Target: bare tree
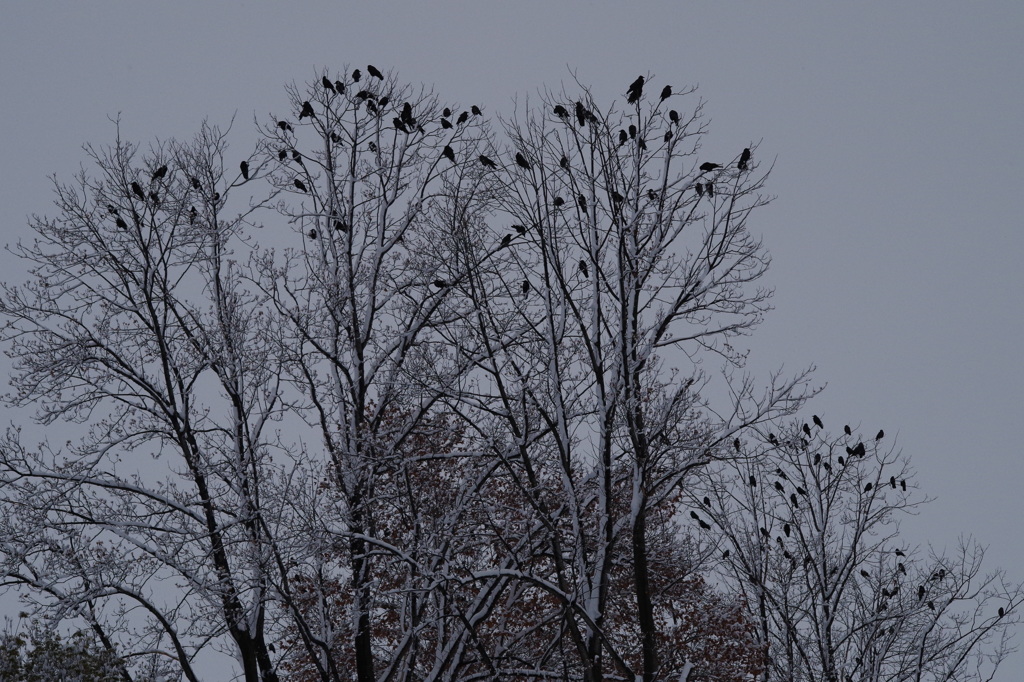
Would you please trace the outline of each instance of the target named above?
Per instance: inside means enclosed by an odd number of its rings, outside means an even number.
[[[714,526],[706,531],[724,549],[723,573],[741,591],[758,626],[758,637],[770,654],[764,679],[880,682],[915,681],[989,680],[1011,649],[1008,638],[1024,596],[1021,585],[1009,583],[1002,571],[982,573],[983,551],[971,541],[964,541],[955,555],[941,556],[923,552],[899,537],[899,518],[928,501],[917,493],[907,459],[885,443],[883,431],[866,443],[847,426],[843,436],[829,437],[816,417],[814,425],[790,423],[783,433],[750,440],[743,448],[749,458],[715,470],[707,479],[706,497],[693,500]]]

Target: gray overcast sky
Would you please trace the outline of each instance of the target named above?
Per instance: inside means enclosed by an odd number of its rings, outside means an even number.
[[[0,9],[0,194],[3,243],[27,236],[26,215],[50,211],[49,173],[68,179],[83,160],[82,143],[108,144],[115,130],[106,117],[122,112],[122,135],[145,143],[155,137],[190,136],[204,118],[224,124],[237,114],[233,138],[240,153],[251,141],[252,118],[286,110],[283,83],[312,79],[316,67],[375,66],[396,69],[408,82],[432,84],[447,100],[482,104],[489,113],[510,112],[512,99],[569,80],[570,66],[601,100],[622,93],[638,73],[653,74],[657,86],[698,84],[712,122],[702,158],[731,158],[747,143],[761,141],[760,160],[778,159],[767,188],[779,198],[753,220],[775,258],[768,282],[776,288],[775,310],[750,340],[752,371],[815,365],[827,389],[812,407],[833,431],[846,422],[891,433],[917,466],[919,486],[938,500],[904,528],[913,539],[953,548],[960,534],[972,534],[989,547],[988,563],[1024,580],[1024,497],[1019,488],[1024,472],[1020,433],[1024,418],[1024,366],[1019,355],[1024,327],[1024,212],[1018,192],[1024,191],[1024,1],[973,3],[932,0],[912,2],[536,2],[299,2],[176,0],[172,2],[7,2]],[[1024,680],[1024,655],[1017,655],[999,679]],[[0,267],[9,272],[20,267],[3,254]]]

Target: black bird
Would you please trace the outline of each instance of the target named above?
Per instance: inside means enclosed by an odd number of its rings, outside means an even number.
[[[396,129],[408,134],[409,131],[404,122],[398,117],[393,117],[393,124]]]
[[[641,75],[630,85],[627,94],[627,103],[632,104],[637,103],[642,96],[643,87],[645,82],[645,78]]]
[[[853,435],[851,429],[849,425],[845,425],[844,427],[844,431],[847,436]]]
[[[464,123],[468,120],[469,114],[468,112],[464,111],[459,115],[459,116],[457,120],[457,124],[460,125]]]
[[[622,203],[625,199],[625,197],[613,189],[611,193],[611,198],[613,203],[617,204]]]
[[[445,107],[442,112],[442,115],[447,118],[451,117],[452,113],[451,109],[447,107]]]
[[[784,532],[786,536],[786,537],[790,537],[791,533],[791,528],[790,524],[786,523],[783,527]]]
[[[934,611],[935,609],[934,601],[931,601],[931,600],[927,602],[927,605],[930,610]]]
[[[823,464],[823,467],[826,471],[827,472],[831,473],[832,469],[832,467],[830,463],[827,462]]]
[[[366,100],[366,107],[367,111],[374,115],[378,115],[379,113],[377,105],[370,99]]]
[[[698,197],[702,197],[704,194],[704,188],[703,184],[699,183],[696,183],[695,187]]]
[[[442,155],[443,157],[448,158],[450,162],[455,163],[455,157],[453,149],[448,145],[446,145],[443,150]]]
[[[751,487],[756,487],[757,483],[756,477],[754,475],[750,475],[749,478],[749,483]]]
[[[505,247],[509,246],[511,242],[513,237],[511,233],[510,233],[503,236],[500,243],[500,247],[504,248]]]
[[[307,189],[304,183],[300,179],[296,178],[293,182],[294,186],[298,189],[303,192],[307,192]]]
[[[821,456],[820,453],[815,453],[814,462],[815,466],[816,465],[820,464],[821,460]]]
[[[709,507],[711,502],[709,496],[704,496],[703,501],[704,506]]]
[[[159,205],[160,203],[159,195],[155,191],[151,191],[149,195],[150,200],[152,201],[154,205]]]
[[[923,597],[925,594],[925,588],[922,584],[918,589],[917,592],[918,600],[920,601]]]
[[[141,186],[138,182],[133,181],[131,184],[131,188],[134,194],[136,194],[140,199],[145,200],[145,194]]]
[[[441,124],[443,129],[449,129],[453,127],[453,125],[448,119],[444,118],[441,119]]]
[[[812,435],[811,434],[811,430],[808,424],[807,423],[803,423],[802,428],[803,432],[808,436]]]
[[[577,198],[578,205],[582,211],[587,212],[587,202],[586,197],[581,193]]]
[[[870,575],[868,571],[862,569],[860,572],[861,575],[865,578],[870,578]]]
[[[283,149],[280,149],[278,155],[279,160],[283,162],[287,159],[287,150]]]
[[[562,206],[565,202],[563,198],[559,197],[555,197],[553,201],[553,206],[557,208]]]
[[[778,445],[778,440],[774,433],[770,433],[768,436],[768,441],[774,445]]]
[[[795,493],[791,493],[790,497],[790,501],[793,507],[795,508],[799,508],[797,498]]]
[[[728,558],[730,555],[730,549],[729,551],[728,549],[723,552],[723,559],[728,559]]]
[[[775,489],[780,492],[784,492],[784,488],[780,481],[775,481],[774,484]]]
[[[667,99],[672,95],[672,91],[671,86],[667,85],[662,89],[660,97],[662,102]]]
[[[628,131],[630,139],[634,139],[636,138],[637,130],[636,126],[634,124],[630,124],[628,127]]]
[[[382,107],[386,106],[390,100],[386,95],[385,97],[381,97],[378,101],[379,106]]]
[[[409,102],[405,102],[403,105],[400,117],[400,120],[404,123],[415,125],[415,119],[412,114],[412,107]]]
[[[699,166],[700,172],[708,172],[720,167],[720,164],[709,162],[704,162]]]
[[[575,105],[575,112],[578,122],[581,127],[585,125],[588,118],[588,112],[580,101],[577,101]]]
[[[637,147],[641,150],[646,150],[647,148],[646,142],[644,138],[640,137],[637,141]]]
[[[215,202],[219,201],[221,197],[220,193],[218,192],[214,192],[211,198]]]
[[[999,618],[1003,618],[1005,614],[1005,611],[1003,607],[998,608],[998,616]]]
[[[775,472],[774,473],[778,476],[784,480],[789,480],[788,477],[784,471],[780,468],[776,468]]]
[[[556,105],[553,110],[554,114],[563,119],[569,119],[569,113],[564,106],[560,105]]]
[[[626,131],[620,129],[618,135],[619,145],[620,147],[624,145],[628,139]]]
[[[337,231],[344,232],[348,232],[348,227],[346,223],[340,220],[334,220],[333,228]]]
[[[309,101],[304,101],[302,105],[300,113],[298,118],[300,120],[305,117],[315,117],[313,109]]]
[[[709,197],[714,197],[715,190],[712,182],[708,181],[705,185],[705,190]]]
[[[896,556],[901,557],[905,557],[905,553],[902,550],[898,549],[894,552]]]
[[[336,92],[335,88],[332,82],[328,79],[326,75],[322,76],[321,84],[325,90],[329,90],[333,92]]]
[[[869,492],[873,489],[873,484],[869,482],[865,485],[864,490],[865,492]]]
[[[482,113],[480,109],[477,105],[472,105],[471,108],[471,112],[473,116],[480,116]]]
[[[522,235],[526,233],[526,227],[520,224],[514,224],[512,226],[518,234]]]
[[[567,157],[563,155],[560,160],[560,167],[564,169],[568,169],[569,167],[569,161]]]
[[[760,527],[759,532],[766,538],[770,538],[770,534],[765,527]]]
[[[862,457],[864,457],[866,453],[866,448],[862,442],[857,444],[853,450],[853,454]]]
[[[905,479],[901,479],[900,484],[901,487],[903,491],[907,491],[907,485]]]
[[[189,213],[189,223],[194,224],[197,214],[197,210],[195,206],[191,206]]]
[[[738,163],[738,169],[742,171],[747,171],[748,163],[751,157],[751,152],[749,148],[745,148],[741,154],[740,159]]]
[[[381,80],[383,79],[383,75],[377,68],[372,65],[367,65],[367,71],[370,76]]]
[[[524,280],[521,286],[521,290],[524,295],[528,293],[530,289],[530,284],[529,280]]]
[[[663,137],[663,141],[667,143],[668,142],[672,139],[673,135],[672,131],[670,130],[669,130],[665,132]]]
[[[897,570],[901,573],[905,575],[906,575],[907,572],[905,566],[901,561],[899,564],[898,562]]]
[[[337,93],[342,94],[345,92],[345,86],[339,79],[334,82],[335,89]]]
[[[116,224],[118,228],[125,229],[128,227],[126,222],[119,216],[118,216],[115,221]]]
[[[444,288],[448,286],[448,284],[445,280],[441,279],[436,279],[432,282],[434,286],[440,289]]]
[[[359,82],[361,77],[361,73],[359,69],[355,69],[352,74],[352,78],[354,82]]]
[[[292,159],[300,165],[304,165],[301,153],[294,149],[292,149],[291,152]]]
[[[308,237],[312,240],[316,240],[317,236],[317,232],[315,229],[311,229],[308,234]]]
[[[696,512],[692,511],[690,513],[691,518],[692,518],[695,520],[699,520],[700,517],[699,516]]]
[[[579,269],[584,278],[589,278],[589,272],[587,264],[585,260],[581,259],[579,262]]]
[[[525,157],[521,152],[517,152],[515,158],[516,163],[521,167],[527,170],[531,170],[531,166]]]
[[[292,126],[287,122],[282,120],[277,122],[277,127],[283,131],[293,132]]]
[[[823,428],[823,424],[820,418],[816,415],[812,415],[812,422],[819,428]]]
[[[240,164],[240,170],[244,180],[248,181],[249,177],[249,169],[247,161],[243,160]]]
[[[837,460],[841,466],[846,466],[846,462],[844,458],[840,455],[837,459]]]
[[[892,489],[896,489],[897,485],[896,481],[895,476],[891,476],[889,481],[892,488]]]
[[[487,168],[496,168],[497,164],[493,160],[488,157],[484,155],[480,155],[479,160],[482,165]]]
[[[740,453],[741,449],[741,441],[737,438],[735,438],[733,443],[735,451]]]
[[[700,527],[704,530],[711,530],[711,526],[706,522],[702,520],[698,521]]]
[[[670,121],[674,124],[678,124],[680,119],[678,112],[675,110],[670,110],[669,115]]]
[[[166,176],[168,169],[167,165],[163,165],[153,172],[151,179],[151,182],[158,180]]]
[[[195,177],[191,177],[190,180],[192,187],[197,190],[201,188],[201,185],[199,180]]]
[[[876,435],[875,440],[881,440],[884,436],[884,430],[879,430],[877,434]]]

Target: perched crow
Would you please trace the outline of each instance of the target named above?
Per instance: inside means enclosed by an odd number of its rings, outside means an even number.
[[[923,597],[924,596],[926,591],[924,586],[923,585],[919,586],[919,587],[917,591],[918,600],[920,601]]]
[[[587,201],[586,197],[581,193],[577,198],[578,205],[583,212],[587,211]]]
[[[191,206],[189,213],[189,223],[194,224],[197,214],[197,210],[195,206]]]
[[[708,172],[720,167],[720,164],[709,162],[704,162],[699,166],[700,172]]]
[[[335,231],[348,232],[348,227],[346,223],[340,220],[335,219],[333,225]]]
[[[729,551],[728,549],[723,552],[723,559],[728,559],[728,558],[730,555],[730,549]]]
[[[636,137],[637,132],[637,128],[634,124],[630,124],[628,127],[628,131],[630,139],[635,139]]]
[[[704,530],[711,530],[711,526],[706,522],[702,520],[699,520],[699,526]]]
[[[875,438],[877,442],[877,440],[881,440],[884,436],[884,430],[879,430]]]
[[[575,105],[575,112],[578,122],[581,127],[585,125],[588,118],[589,113],[580,101],[577,101]]]
[[[191,177],[190,180],[192,187],[197,190],[201,188],[201,185],[199,180],[195,177]]]
[[[627,94],[627,103],[632,104],[637,103],[642,96],[642,93],[645,80],[643,76],[641,75],[630,85]]]
[[[444,288],[448,286],[448,284],[445,280],[441,279],[436,279],[432,282],[434,286],[440,289]]]
[[[118,228],[125,229],[128,227],[126,222],[119,216],[118,216],[115,221],[116,224]]]
[[[756,487],[757,483],[756,477],[754,475],[750,475],[749,478],[749,485],[752,487]]]
[[[625,130],[620,130],[618,134],[619,145],[620,147],[624,145],[628,139],[628,136]]]
[[[513,237],[511,233],[510,233],[503,236],[500,243],[500,247],[504,248],[505,247],[509,246],[511,242]]]
[[[329,90],[333,92],[336,92],[335,88],[332,82],[328,79],[326,75],[322,76],[321,84],[325,90]]]
[[[779,481],[775,481],[774,484],[775,489],[780,492],[784,492],[784,486]]]
[[[531,170],[531,166],[525,157],[521,152],[517,152],[515,158],[516,163],[521,167],[527,170]]]
[[[299,179],[295,178],[293,182],[294,186],[301,191],[305,193],[307,189],[304,183]]]
[[[304,101],[302,105],[301,110],[298,117],[300,121],[303,117],[315,117],[313,109],[309,101]]]
[[[711,502],[709,497],[706,495],[703,499],[703,503],[705,507],[710,507]]]
[[[692,518],[695,520],[699,520],[700,517],[699,516],[696,512],[692,511],[690,513],[691,518]]]
[[[611,193],[611,198],[613,203],[617,204],[622,203],[625,199],[625,197],[613,189]]]
[[[927,603],[928,608],[933,611],[935,610],[935,606],[934,601],[929,600]]]
[[[904,552],[902,550],[898,549],[894,552],[896,556],[900,557],[904,557],[906,556]]]
[[[891,476],[889,481],[892,489],[896,489],[897,485],[896,481],[895,476]]]
[[[678,112],[675,110],[670,110],[669,115],[670,121],[674,124],[678,124],[680,119]]]
[[[696,192],[698,196],[698,197],[702,197],[704,194],[704,188],[703,184],[699,183],[698,182],[695,186]]]
[[[784,532],[786,536],[786,537],[790,537],[791,533],[791,528],[790,524],[786,523],[783,527]]]
[[[901,479],[900,481],[900,485],[902,489],[902,491],[906,491],[907,489],[907,485],[905,479]]]
[[[443,129],[449,129],[453,127],[453,125],[448,119],[442,118],[441,120],[441,124]]]
[[[480,116],[482,113],[480,109],[477,105],[472,105],[471,108],[471,112],[473,116]]]
[[[390,100],[389,99],[389,98],[385,96],[386,97],[381,97],[378,101],[379,106],[382,107],[386,106]]]
[[[277,127],[283,131],[293,132],[292,126],[287,122],[282,120],[277,122]]]
[[[837,459],[837,460],[841,466],[846,466],[846,462],[844,458],[840,455]]]
[[[733,442],[734,448],[736,452],[740,452],[741,450],[741,443],[740,439],[736,438]]]
[[[393,117],[393,124],[396,129],[408,134],[409,131],[404,122],[398,117]]]
[[[844,427],[844,431],[847,436],[853,435],[852,434],[851,428],[849,425],[845,425]]]
[[[869,492],[873,489],[873,484],[869,482],[869,483],[866,484],[864,488],[864,492]]]
[[[493,160],[488,157],[484,155],[480,155],[479,160],[482,165],[487,168],[496,168],[497,164]]]
[[[302,155],[296,150],[292,148],[291,153],[292,159],[300,165],[304,165]]]
[[[355,69],[352,74],[352,78],[354,82],[359,82],[361,78],[361,72],[359,69]]]
[[[662,102],[667,99],[672,95],[672,91],[671,86],[667,85],[662,89],[660,97]]]
[[[799,508],[797,498],[795,493],[791,493],[790,497],[790,501],[793,507],[795,508]]]
[[[317,236],[317,232],[315,229],[311,229],[308,234],[308,237],[312,240],[316,240]]]
[[[897,568],[898,572],[902,573],[902,574],[906,575],[907,573],[905,566],[902,562],[899,562]]]
[[[521,286],[521,290],[524,295],[528,293],[530,289],[530,284],[529,280],[524,280]]]
[[[154,205],[159,205],[160,201],[158,193],[154,191],[151,191],[149,195],[150,200],[152,201]]]
[[[163,165],[153,172],[151,179],[151,182],[158,180],[166,176],[168,169],[167,165]]]
[[[821,457],[820,453],[815,453],[814,460],[814,465],[818,465],[821,461]]]
[[[570,164],[569,165],[569,161],[567,157],[563,155],[561,158],[560,163],[560,167],[564,169],[568,169]]]
[[[562,206],[565,202],[564,198],[559,197],[555,197],[553,201],[553,206],[557,208]]]
[[[279,160],[283,162],[287,159],[287,150],[283,149],[280,149],[278,155]]]
[[[997,612],[999,618],[1003,618],[1005,614],[1005,611],[1003,607],[1000,607]]]
[[[770,433],[768,436],[768,441],[774,445],[778,445],[778,440],[774,433]]]
[[[518,234],[522,235],[526,233],[526,227],[520,224],[514,224],[512,226]]]
[[[637,147],[641,150],[646,150],[647,148],[646,142],[644,138],[640,137],[642,138],[638,138],[637,143]]]
[[[141,186],[138,182],[133,181],[131,184],[131,188],[134,194],[136,194],[140,199],[145,200],[146,196]]]
[[[812,415],[812,422],[819,428],[823,428],[823,424],[820,418],[816,415]]]
[[[853,454],[858,455],[856,456],[864,457],[866,453],[866,448],[862,442],[857,444],[853,450]]]
[[[870,578],[870,573],[867,571],[862,569],[860,572],[861,575],[865,578]]]
[[[383,75],[377,68],[372,65],[367,65],[367,71],[370,76],[381,80],[383,79]]]
[[[589,272],[587,264],[585,260],[581,259],[579,262],[579,269],[584,278],[589,278]]]
[[[770,534],[766,528],[762,526],[759,530],[762,536],[766,538],[770,538]]]
[[[243,160],[240,164],[240,170],[244,180],[248,181],[249,177],[249,167],[247,162]]]
[[[452,113],[451,109],[447,107],[445,107],[442,112],[442,115],[447,118],[451,117]]]
[[[443,150],[442,155],[445,158],[449,159],[450,162],[455,163],[455,157],[453,149],[448,145],[446,145]]]
[[[554,114],[563,119],[569,119],[569,113],[564,106],[560,105],[556,105],[553,110]]]
[[[673,135],[672,131],[670,130],[669,130],[664,133],[663,137],[663,141],[667,143],[668,142],[672,139]]]
[[[468,112],[464,111],[459,115],[459,116],[457,120],[457,124],[460,125],[464,123],[468,120],[469,114]]]
[[[811,430],[808,424],[807,423],[803,423],[802,428],[803,432],[808,436],[812,435],[811,434]]]
[[[400,120],[404,123],[412,125],[415,125],[415,118],[413,117],[411,104],[409,102],[405,102],[403,105],[400,117]]]
[[[749,161],[751,157],[751,152],[749,148],[745,148],[741,154],[740,159],[738,163],[738,169],[742,171],[747,170]]]
[[[709,197],[714,197],[715,190],[713,182],[708,181],[705,185],[705,190]]]
[[[345,91],[345,86],[339,79],[334,82],[336,92],[342,95]]]

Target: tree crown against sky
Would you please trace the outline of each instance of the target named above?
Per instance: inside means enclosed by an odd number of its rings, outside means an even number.
[[[81,619],[110,651],[150,675],[199,680],[203,655],[226,651],[248,680],[660,679],[976,679],[1004,657],[1022,593],[999,574],[983,577],[977,555],[893,559],[897,540],[886,524],[914,504],[903,460],[883,443],[788,423],[813,393],[806,372],[757,381],[742,374],[743,340],[768,310],[767,251],[747,223],[765,203],[766,169],[753,145],[739,143],[733,158],[702,159],[705,120],[693,93],[641,75],[609,105],[582,88],[548,93],[503,121],[369,67],[321,74],[309,85],[288,87],[288,112],[260,124],[260,142],[246,155],[229,150],[224,132],[208,124],[190,141],[88,148],[94,167],[57,186],[57,215],[33,219],[34,238],[14,250],[35,269],[26,286],[4,285],[5,343],[14,360],[12,405],[36,407],[41,423],[83,426],[64,447],[28,446],[13,429],[0,447],[0,483],[7,514],[0,524],[5,582],[54,620]],[[927,586],[928,599],[913,596],[910,577]],[[705,370],[712,361],[727,368],[718,379]]]

